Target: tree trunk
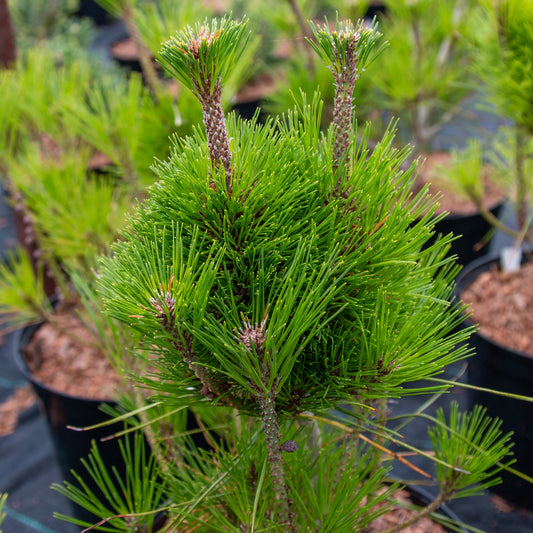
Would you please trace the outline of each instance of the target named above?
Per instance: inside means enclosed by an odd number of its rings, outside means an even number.
[[[15,36],[8,9],[7,0],[0,0],[0,68],[9,68],[15,63],[16,55]]]

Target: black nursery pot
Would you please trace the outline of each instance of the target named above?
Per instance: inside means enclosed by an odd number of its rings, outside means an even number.
[[[91,449],[91,442],[95,440],[105,465],[115,466],[121,475],[125,474],[124,463],[117,438],[100,443],[101,439],[123,429],[123,423],[117,423],[89,431],[74,431],[69,426],[80,428],[90,426],[109,420],[109,415],[105,414],[100,408],[103,403],[116,407],[113,402],[70,396],[51,389],[37,380],[31,373],[26,363],[24,352],[25,345],[39,326],[29,326],[15,332],[13,336],[13,353],[18,366],[31,385],[39,399],[47,424],[64,481],[74,482],[76,478],[72,474],[71,469],[82,475],[85,471],[80,458],[87,458]],[[73,509],[77,518],[89,521],[94,521],[94,516],[87,511],[73,504]],[[92,479],[83,479],[95,494],[99,494],[98,489],[93,485]]]
[[[126,469],[120,447],[119,441],[128,438],[133,446],[134,434],[102,441],[106,437],[110,436],[124,429],[123,423],[118,422],[88,431],[75,431],[69,427],[82,428],[95,425],[109,420],[110,416],[104,413],[101,408],[103,404],[116,408],[117,404],[111,401],[92,399],[68,395],[52,389],[34,377],[27,365],[24,353],[25,346],[39,325],[32,325],[15,331],[12,337],[12,350],[17,364],[24,376],[31,384],[40,401],[42,411],[45,417],[59,466],[64,480],[78,485],[72,470],[83,477],[84,481],[96,496],[104,496],[90,477],[86,475],[81,459],[87,458],[91,450],[92,441],[95,441],[103,462],[109,470],[113,467],[123,480],[126,476]],[[191,438],[196,448],[213,450],[200,428],[192,412],[187,410],[186,430],[191,432]],[[83,508],[71,502],[75,516],[88,522],[94,522],[102,517],[97,517]],[[222,445],[222,438],[216,434],[210,435],[218,445]],[[149,443],[145,440],[146,450],[150,450]]]
[[[99,26],[102,25],[107,24],[113,21],[113,17],[102,7],[94,0],[80,0],[79,5],[78,11],[76,13],[77,16],[81,18],[86,17],[91,19],[94,23],[94,24]]]
[[[365,17],[371,19],[374,17],[378,17],[383,15],[387,13],[386,7],[384,3],[377,0],[371,1],[369,6],[365,14]]]
[[[253,119],[256,113],[258,113],[258,121],[260,124],[264,124],[266,119],[266,115],[262,110],[263,101],[259,99],[254,100],[239,102],[235,103],[232,107],[233,110],[237,112],[242,119],[249,120]]]
[[[475,350],[475,354],[468,361],[468,380],[471,385],[526,396],[533,396],[533,357],[498,344],[477,331],[470,337],[470,344]],[[521,472],[533,477],[533,404],[531,403],[475,390],[468,390],[468,397],[470,405],[480,404],[486,407],[488,415],[502,419],[502,432],[513,432],[513,452],[517,462],[511,466]],[[533,509],[533,485],[507,472],[501,472],[502,484],[492,487],[492,491],[513,502],[529,509]],[[457,277],[455,293],[458,300],[463,291],[482,273],[490,269],[499,262],[499,257],[492,255],[473,262],[465,267]],[[473,323],[467,320],[465,326]]]
[[[488,246],[486,245],[478,248],[478,246],[484,239],[491,229],[491,225],[478,213],[470,215],[457,215],[451,214],[435,224],[435,233],[445,235],[452,233],[459,237],[452,241],[449,255],[456,255],[459,263],[463,265],[467,265],[477,259],[485,256],[487,252]],[[498,216],[502,206],[499,204],[491,209],[493,215]]]

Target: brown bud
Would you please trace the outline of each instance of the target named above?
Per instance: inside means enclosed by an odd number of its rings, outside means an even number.
[[[281,444],[281,450],[288,453],[292,453],[296,451],[298,448],[298,443],[292,440],[288,440]]]

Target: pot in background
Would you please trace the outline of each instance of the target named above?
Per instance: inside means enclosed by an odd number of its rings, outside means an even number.
[[[30,383],[39,400],[63,479],[77,486],[79,485],[72,471],[80,475],[93,493],[105,500],[104,496],[90,477],[85,475],[85,470],[80,459],[86,459],[91,451],[92,441],[96,442],[101,457],[109,472],[113,467],[122,479],[126,479],[126,469],[119,442],[130,438],[130,445],[134,443],[135,434],[131,433],[122,437],[102,440],[124,429],[123,422],[117,422],[87,431],[77,431],[69,428],[83,428],[109,421],[111,417],[101,409],[104,404],[116,410],[118,404],[112,400],[83,398],[83,389],[77,397],[54,389],[37,379],[32,373],[27,363],[25,352],[26,345],[40,325],[36,324],[17,330],[12,334],[12,351],[17,365],[24,376]],[[198,424],[192,411],[188,410],[185,430],[191,433],[191,439],[197,448],[213,450]],[[90,522],[101,519],[71,501],[74,514],[77,518]],[[219,445],[223,442],[221,437],[215,434],[211,436]],[[149,443],[145,440],[146,449],[149,450]]]
[[[533,396],[533,357],[497,343],[480,332],[475,332],[470,339],[470,344],[475,350],[475,354],[468,360],[468,381],[469,385],[526,396]],[[533,477],[533,404],[528,402],[476,390],[468,389],[468,397],[470,405],[480,404],[486,407],[488,415],[502,419],[502,432],[513,431],[513,452],[517,462],[512,466],[521,472]],[[533,510],[533,485],[503,470],[500,475],[502,479],[502,483],[491,488],[492,491],[520,506]],[[492,255],[478,259],[466,266],[456,278],[455,298],[460,299],[461,293],[482,273],[492,268],[494,264],[499,264],[499,255]],[[473,325],[472,320],[466,319],[465,326]]]
[[[450,214],[435,224],[435,233],[445,235],[452,233],[458,237],[452,242],[448,255],[457,255],[457,261],[462,265],[466,265],[488,254],[488,243],[480,247],[492,227],[479,213],[468,215]],[[490,210],[498,218],[503,204],[498,204]],[[432,243],[431,239],[426,246]]]
[[[80,428],[94,425],[109,420],[110,416],[104,413],[101,409],[102,404],[107,404],[113,407],[117,407],[115,403],[111,401],[91,399],[68,395],[50,388],[45,384],[37,380],[30,371],[27,365],[24,353],[24,348],[34,332],[38,329],[39,325],[32,325],[15,331],[12,337],[12,349],[16,363],[26,379],[30,382],[39,400],[42,412],[45,417],[49,432],[64,481],[76,482],[71,470],[81,473],[85,470],[82,465],[81,458],[86,458],[89,454],[93,439],[97,442],[99,451],[105,463],[109,465],[115,465],[120,473],[124,471],[124,463],[120,449],[118,439],[113,439],[100,443],[101,439],[124,429],[123,423],[117,423],[89,431],[74,431],[69,426]],[[73,504],[75,514],[78,518],[89,521],[94,521],[94,516],[83,509]],[[88,479],[86,481],[90,488],[98,495],[98,489],[92,484],[92,480]]]

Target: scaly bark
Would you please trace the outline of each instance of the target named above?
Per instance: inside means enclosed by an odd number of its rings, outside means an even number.
[[[271,478],[276,500],[278,504],[278,522],[286,527],[288,531],[296,533],[296,528],[294,522],[294,516],[291,509],[291,502],[285,476],[284,463],[282,455],[281,440],[278,418],[275,407],[275,393],[273,390],[265,393],[264,391],[258,391],[257,397],[264,426],[264,431],[267,448],[267,452],[270,468]]]

